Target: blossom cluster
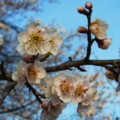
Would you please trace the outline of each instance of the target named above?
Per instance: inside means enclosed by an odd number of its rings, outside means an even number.
[[[96,19],[95,20],[91,22],[90,26],[90,30],[92,34],[96,36],[97,40],[96,40],[98,44],[98,47],[102,49],[106,49],[111,45],[112,41],[112,39],[108,37],[106,37],[106,30],[108,29],[108,25],[105,21],[98,18]]]
[[[17,71],[13,73],[12,78],[14,81],[18,81],[18,85],[22,86],[23,85],[24,85],[27,80],[30,84],[37,84],[41,82],[41,79],[46,77],[46,72],[42,64],[43,63],[41,63],[38,61],[34,62],[36,63],[28,63],[28,64],[24,62],[19,63],[17,69]]]
[[[62,44],[63,40],[61,35],[57,33],[58,32],[54,29],[47,27],[48,26],[42,27],[40,24],[38,20],[35,20],[37,21],[33,21],[30,25],[28,25],[27,29],[22,32],[18,35],[18,40],[20,43],[18,46],[18,52],[23,53],[27,53],[31,55],[44,54],[50,53],[54,55],[57,55],[58,53],[58,46]]]
[[[99,48],[103,49],[107,49],[111,44],[112,43],[112,39],[106,36],[106,32],[108,28],[108,25],[105,21],[98,18],[97,18],[91,22],[91,19],[90,19],[88,25],[89,23],[89,25],[88,29],[84,27],[83,26],[79,27],[78,32],[81,33],[88,33],[88,31],[91,35],[91,32],[94,36],[95,34],[95,39],[97,43]],[[85,8],[83,7],[78,7],[78,9],[77,9],[79,13],[84,15],[90,18],[91,14],[93,5],[92,7],[92,3],[88,2],[85,4]]]
[[[42,101],[41,105],[43,109],[41,116],[41,120],[49,119],[52,120],[56,119],[65,107],[67,102],[71,102],[75,104],[78,104],[78,113],[80,113],[82,109],[86,109],[91,107],[92,105],[93,107],[93,102],[98,99],[97,94],[97,89],[96,82],[92,82],[81,75],[77,73],[68,74],[66,73],[62,73],[58,74],[55,76],[51,76],[47,75],[46,71],[42,63],[35,58],[38,54],[42,56],[43,55],[50,54],[57,55],[58,53],[58,46],[62,44],[63,40],[61,36],[57,31],[58,30],[51,27],[45,26],[44,27],[40,25],[39,21],[35,21],[28,25],[27,29],[22,32],[18,35],[18,39],[19,43],[17,50],[19,52],[24,54],[23,58],[24,62],[19,63],[17,69],[17,71],[13,73],[12,78],[13,80],[18,82],[18,85],[23,86],[26,82],[26,81],[30,83],[31,84],[37,84],[43,87],[42,89],[40,88],[45,94],[45,96],[47,100]],[[91,23],[91,27],[90,28],[92,33],[96,35],[96,37],[104,36],[106,34],[102,33],[100,34],[102,35],[98,35],[99,31],[94,31],[98,29],[103,30],[103,29],[99,27],[102,23],[101,21],[100,23],[95,21]],[[93,24],[97,24],[99,28],[95,28],[96,25]],[[107,26],[106,24],[103,26]],[[104,40],[99,40],[102,41]]]
[[[51,76],[47,74],[45,69],[43,63],[38,60],[38,54],[40,58],[40,56],[49,55],[51,54],[55,56],[57,55],[59,50],[58,47],[63,43],[63,39],[60,33],[55,28],[41,25],[40,24],[39,20],[36,20],[29,24],[25,30],[21,32],[18,36],[19,45],[18,45],[17,49],[19,53],[24,54],[23,59],[23,61],[19,63],[17,69],[12,75],[12,79],[17,82],[19,86],[23,86],[23,85],[28,82],[31,86],[31,84],[37,84],[42,92],[45,94],[45,99],[40,100],[41,106],[43,109],[40,120],[55,120],[62,111],[66,106],[67,103],[70,102],[74,104],[78,104],[77,112],[80,114],[85,109],[89,109],[89,114],[93,113],[94,110],[93,105],[96,100],[98,100],[97,86],[96,82],[82,76],[81,74],[75,73],[70,74],[66,73],[62,73],[58,74],[55,76]],[[89,24],[88,25],[88,29],[86,28],[81,26],[78,30],[78,32],[83,33],[88,33],[88,42],[92,44],[92,40],[97,42],[99,48],[103,49],[107,49],[111,44],[112,43],[112,39],[106,36],[106,32],[108,28],[108,24],[103,20],[102,20],[98,18],[92,21],[88,20]],[[88,1],[85,5],[85,8],[83,7],[78,8],[78,12],[87,16],[88,17],[90,17],[89,10],[93,9],[92,8],[92,4]],[[107,78],[112,79],[112,80],[117,78],[117,77],[116,73],[120,73],[120,68],[115,71],[110,69],[111,70],[108,69],[105,74]],[[3,36],[0,35],[0,46],[3,42]],[[95,39],[91,39],[91,34],[95,35]],[[120,78],[118,79],[119,83],[120,83]],[[92,108],[91,110],[88,108]],[[96,76],[93,77],[96,78]],[[36,93],[35,96],[37,96]],[[88,46],[89,48],[89,43]],[[90,36],[90,40],[89,39]]]
[[[48,76],[46,80],[47,86],[46,84],[45,93],[46,97],[51,99],[52,102],[53,100],[53,104],[57,103],[61,101],[63,101],[65,103],[71,102],[75,104],[81,103],[81,105],[85,106],[89,106],[93,101],[97,99],[97,87],[95,82],[91,82],[88,80],[87,80],[79,74],[66,74],[62,73],[55,76],[56,77],[50,76]]]

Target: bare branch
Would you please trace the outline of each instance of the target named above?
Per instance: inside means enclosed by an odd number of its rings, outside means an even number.
[[[19,110],[25,108],[30,105],[31,105],[37,101],[35,100],[31,102],[26,104],[27,105],[23,105],[19,107],[17,107],[13,109],[8,109],[4,111],[1,111],[0,114],[7,113]]]
[[[72,67],[78,67],[82,65],[93,65],[98,66],[105,67],[105,65],[114,65],[115,62],[116,64],[120,65],[120,59],[115,59],[117,60],[113,59],[111,60],[92,60],[86,61],[82,60],[76,61],[69,61],[56,66],[50,67],[46,67],[46,71],[49,72],[53,72],[65,70],[68,70]]]
[[[17,82],[11,82],[13,83],[8,83],[8,84],[5,88],[3,94],[1,95],[0,102],[0,106],[2,104],[5,99],[8,94],[9,96],[9,92],[10,93],[13,88],[14,90],[15,85],[16,87]]]

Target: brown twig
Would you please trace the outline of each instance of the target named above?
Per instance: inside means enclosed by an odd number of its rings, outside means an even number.
[[[89,9],[89,12],[87,16],[88,26],[87,40],[88,41],[87,52],[86,56],[84,60],[87,61],[89,60],[91,53],[91,47],[94,41],[95,40],[91,40],[91,34],[90,29],[91,19],[92,9]]]
[[[8,84],[5,88],[3,94],[1,94],[0,103],[0,107],[1,105],[5,99],[7,95],[11,92],[12,88],[13,90],[15,86],[16,86],[17,82],[11,82],[13,83],[8,83]]]
[[[0,114],[7,113],[19,110],[24,108],[36,102],[36,100],[35,100],[31,102],[26,104],[27,105],[22,105],[22,106],[11,109],[3,110],[5,111],[0,111]]]
[[[38,92],[30,85],[28,81],[25,82],[27,83],[25,83],[27,87],[31,90],[34,95],[39,103],[40,103],[41,105],[42,101],[40,97],[40,93],[39,95]]]
[[[105,67],[107,65],[114,65],[115,62],[116,64],[120,65],[120,59],[115,59],[117,60],[113,59],[111,60],[92,60],[86,61],[82,60],[74,61],[69,61],[56,66],[48,67],[45,68],[47,72],[55,72],[64,70],[68,70],[72,67],[78,67],[82,65],[91,65]]]

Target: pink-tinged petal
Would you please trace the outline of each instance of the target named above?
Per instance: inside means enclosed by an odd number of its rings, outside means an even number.
[[[111,45],[112,41],[112,39],[110,38],[106,38],[102,40],[98,40],[98,47],[102,49],[106,49]]]
[[[90,29],[91,33],[95,35],[97,38],[101,40],[105,38],[106,36],[106,31],[108,28],[108,24],[104,21],[100,19],[95,19],[92,23],[91,21]]]
[[[26,67],[26,73],[25,71],[26,77],[29,83],[33,84],[34,83],[40,83],[42,78],[44,78],[46,76],[46,72],[44,68],[37,66],[37,64],[28,64]]]
[[[39,70],[38,74],[38,78],[43,79],[41,78],[45,78],[46,74],[46,72],[44,68],[40,67]]]
[[[62,36],[58,34],[54,34],[53,37],[53,38],[52,42],[57,46],[61,45],[63,41],[63,40]]]
[[[50,53],[54,55],[55,57],[58,53],[58,50],[57,45],[56,47],[53,43],[51,46]]]

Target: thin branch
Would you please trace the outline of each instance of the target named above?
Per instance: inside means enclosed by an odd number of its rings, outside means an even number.
[[[120,59],[115,59],[117,60],[113,59],[111,60],[92,60],[86,61],[82,60],[76,61],[69,61],[56,66],[51,67],[47,67],[45,68],[47,72],[53,72],[65,70],[68,70],[72,67],[78,67],[82,65],[91,65],[105,67],[107,65],[114,65],[115,62],[116,64],[120,65]]]
[[[0,111],[0,114],[7,113],[19,110],[25,108],[30,105],[36,102],[36,100],[35,100],[31,102],[26,104],[27,105],[22,105],[22,106],[11,109],[8,109],[4,111]]]
[[[85,59],[85,61],[88,61],[90,57],[91,53],[91,47],[94,41],[95,40],[91,40],[91,35],[90,28],[91,20],[92,8],[91,10],[90,8],[89,13],[87,16],[88,23],[88,27],[87,40],[88,41],[87,52]]]
[[[29,83],[27,80],[25,84],[26,84],[26,85],[32,92],[40,104],[42,103],[42,101],[39,94],[38,93]]]
[[[15,85],[16,87],[17,82],[11,82],[13,83],[8,83],[8,84],[5,88],[3,94],[1,94],[0,103],[0,107],[1,105],[5,99],[8,94],[9,96],[9,92],[10,93],[13,88],[14,90]]]

